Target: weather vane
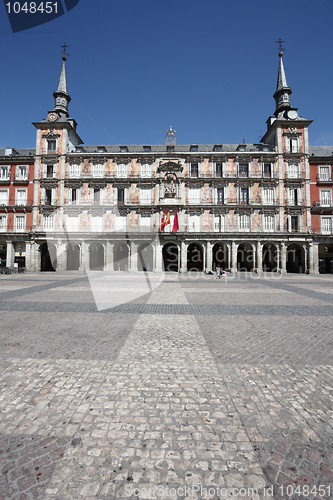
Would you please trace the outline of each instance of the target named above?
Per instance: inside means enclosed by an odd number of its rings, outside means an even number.
[[[70,47],[69,46],[69,44],[68,46],[65,42],[63,46],[60,47],[64,50],[62,51],[63,57],[62,55],[63,60],[66,60],[66,56],[70,55],[67,53],[66,52],[66,48]]]
[[[278,43],[279,45],[279,55],[282,56],[283,54],[282,50],[283,51],[285,50],[282,46],[283,43],[284,45],[285,41],[281,40],[281,39],[280,37],[279,40],[274,43]]]

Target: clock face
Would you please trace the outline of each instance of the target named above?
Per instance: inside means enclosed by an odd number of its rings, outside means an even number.
[[[58,117],[56,113],[52,112],[53,113],[49,113],[48,118],[48,120],[52,122],[55,121],[56,121],[57,117]]]
[[[288,111],[287,115],[289,119],[296,119],[298,116],[298,114],[296,110],[292,110]]]

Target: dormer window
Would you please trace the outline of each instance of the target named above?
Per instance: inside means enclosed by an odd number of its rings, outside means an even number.
[[[144,153],[145,152],[150,152],[151,150],[151,146],[143,146]]]
[[[79,146],[76,146],[76,152],[79,152],[80,153],[84,151],[83,147]]]
[[[246,147],[245,145],[239,145],[238,148],[239,151],[245,151]]]
[[[100,153],[104,153],[106,152],[106,148],[103,146],[98,146],[98,152]]]
[[[174,150],[174,146],[169,145],[168,147],[167,145],[167,152],[173,152]]]
[[[126,146],[120,146],[120,152],[128,152],[128,147]]]
[[[221,152],[222,150],[222,145],[215,145],[213,149],[215,152]]]
[[[198,146],[196,145],[191,145],[190,150],[192,152],[197,152],[198,150]]]

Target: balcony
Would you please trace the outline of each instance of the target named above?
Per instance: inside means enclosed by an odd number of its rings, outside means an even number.
[[[28,174],[24,175],[15,175],[13,180],[13,184],[20,185],[28,185],[29,183],[29,181]]]
[[[54,156],[59,154],[59,152],[58,148],[49,148],[45,147],[41,149],[41,155],[45,155],[52,156],[52,155]]]
[[[320,184],[333,184],[333,180],[331,176],[332,175],[326,174],[319,174],[316,179],[317,183]]]
[[[317,212],[326,211],[329,213],[331,213],[333,208],[333,204],[331,199],[327,198],[329,199],[323,199],[319,201],[316,201],[311,208],[312,213],[313,212]]]

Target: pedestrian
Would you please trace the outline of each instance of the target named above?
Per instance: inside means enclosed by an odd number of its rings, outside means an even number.
[[[220,277],[220,267],[218,266],[217,265],[215,275],[215,279],[221,278]]]

